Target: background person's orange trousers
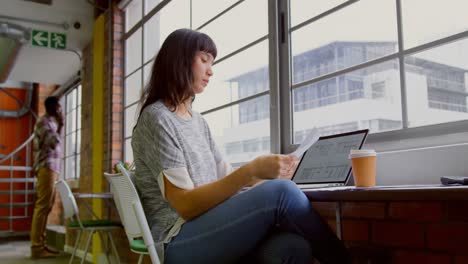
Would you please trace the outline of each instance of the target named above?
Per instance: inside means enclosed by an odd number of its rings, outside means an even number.
[[[54,203],[55,195],[55,187],[54,185],[58,175],[57,173],[47,168],[40,168],[37,174],[37,178],[36,199],[35,203],[32,223],[30,236],[31,242],[31,250],[42,250],[45,246],[46,239],[45,234],[48,215],[50,212]]]

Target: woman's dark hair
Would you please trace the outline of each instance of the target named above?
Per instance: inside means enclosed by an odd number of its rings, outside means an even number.
[[[62,114],[58,110],[59,105],[60,107],[59,98],[55,96],[50,96],[48,97],[47,97],[44,103],[45,109],[46,109],[46,113],[50,116],[54,116],[56,119],[58,123],[58,127],[57,131],[60,135],[63,124],[63,118]]]
[[[166,39],[162,45],[156,57],[152,70],[150,79],[143,92],[140,101],[142,103],[140,115],[147,106],[159,100],[161,100],[168,105],[171,111],[175,111],[177,106],[189,99],[194,97],[193,86],[193,75],[192,68],[193,60],[197,52],[202,51],[209,53],[215,58],[217,54],[216,46],[211,38],[206,34],[188,29],[180,29],[171,33]]]
[[[59,105],[59,98],[55,96],[50,96],[48,97],[47,97],[44,103],[45,108],[48,115],[55,116],[57,112],[57,108]]]

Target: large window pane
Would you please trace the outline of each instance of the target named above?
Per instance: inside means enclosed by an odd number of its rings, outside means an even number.
[[[319,20],[305,26],[293,32],[291,36],[292,55],[293,83],[298,83],[342,69],[387,55],[397,52],[397,34],[395,4],[395,0],[362,0]]]
[[[65,134],[68,134],[76,130],[76,110],[73,110],[73,111],[66,114],[66,129]]]
[[[399,77],[399,69],[397,60],[390,61],[352,72],[333,78],[304,86],[293,90],[293,99],[294,143],[301,143],[309,131],[314,127],[318,128],[322,135],[327,135],[351,131],[360,129],[369,128],[371,133],[398,129],[402,128],[401,97],[401,93]]]
[[[214,17],[239,0],[215,0],[217,1],[209,0],[192,0],[192,23],[193,29],[196,29],[206,22]]]
[[[214,75],[210,80],[209,85],[202,94],[198,95],[193,106],[196,110],[202,112],[218,106],[269,90],[268,46],[268,41],[264,41],[228,59],[217,64],[213,68]]]
[[[305,0],[290,0],[291,24],[291,26],[294,26],[320,14],[342,3],[346,2],[346,0],[321,0],[317,1]]]
[[[144,25],[145,29],[145,39],[144,60],[145,62],[154,57],[165,39],[166,39],[168,35],[177,29],[184,28],[190,28],[190,1],[184,0],[173,0],[166,5],[161,11],[156,14]]]
[[[138,21],[142,19],[142,0],[132,0],[125,9],[125,32],[129,31]]]
[[[82,106],[78,107],[76,111],[77,115],[77,128],[78,130],[81,129],[81,124],[82,120],[81,119],[81,114],[82,108],[80,107]]]
[[[140,99],[142,87],[141,76],[141,70],[139,70],[133,74],[125,79],[125,101],[124,105],[127,106],[138,101]]]
[[[81,130],[79,130],[77,131],[77,135],[76,139],[77,141],[76,148],[76,153],[81,153]],[[79,158],[79,155],[78,156]]]
[[[136,123],[137,119],[137,115],[136,111],[138,107],[138,104],[136,104],[132,106],[127,108],[124,110],[125,114],[125,137],[128,137],[132,135],[132,131],[134,126]]]
[[[254,1],[247,1],[243,2],[219,18],[200,30],[200,31],[209,35],[213,39],[217,46],[218,50],[218,59],[268,34],[268,1],[264,0],[256,0]]]
[[[125,41],[126,42],[125,49],[125,74],[126,76],[130,74],[134,71],[139,67],[140,67],[142,62],[141,59],[142,54],[141,51],[141,43],[142,39],[141,38],[142,32],[141,28],[140,28]]]
[[[405,58],[406,81],[407,91],[408,111],[409,125],[413,127],[468,119],[467,99],[468,95],[467,91],[468,87],[468,38],[463,40],[428,50]]]
[[[269,100],[269,96],[265,96],[249,101],[208,114],[204,116],[210,127],[213,136],[219,148],[228,160],[235,167],[254,158],[259,155],[263,154],[270,153],[270,137]]]
[[[73,133],[67,136],[66,137],[66,151],[65,156],[70,156],[76,154],[76,133]]]
[[[76,161],[75,156],[71,156],[71,157],[66,158],[65,163],[65,178],[75,178],[76,166]]]
[[[432,41],[437,39],[468,30],[468,22],[466,14],[466,10],[468,10],[468,1],[464,0],[427,1],[423,0],[413,0],[409,1],[402,1],[403,26],[404,38],[404,44],[405,48],[409,48]]]
[[[71,92],[66,95],[67,101],[66,113],[68,113],[72,111],[76,106],[76,89],[73,89]]]
[[[77,103],[78,101],[77,105],[80,106],[82,101],[81,99],[82,95],[82,87],[80,84],[77,88]]]
[[[161,2],[163,0],[145,0],[145,14],[147,14],[149,12]]]
[[[64,107],[64,111],[65,125],[63,133],[62,146],[64,150],[62,154],[63,163],[62,163],[64,175],[65,178],[75,178],[79,177],[79,168],[80,156],[79,156],[81,144],[81,105],[82,89],[80,84],[66,93],[66,94],[61,100],[61,102]]]

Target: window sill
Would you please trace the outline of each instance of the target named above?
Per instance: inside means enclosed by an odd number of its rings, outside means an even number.
[[[344,187],[303,190],[307,197],[312,201],[397,201],[468,201],[468,186],[453,186],[431,185],[395,185],[393,186],[378,186],[370,188],[362,188]]]

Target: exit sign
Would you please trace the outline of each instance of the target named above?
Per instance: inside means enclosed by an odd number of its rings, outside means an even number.
[[[65,49],[66,47],[66,35],[62,33],[58,33],[39,30],[34,30],[33,28],[32,32],[31,43],[34,46],[50,48],[57,49]]]

